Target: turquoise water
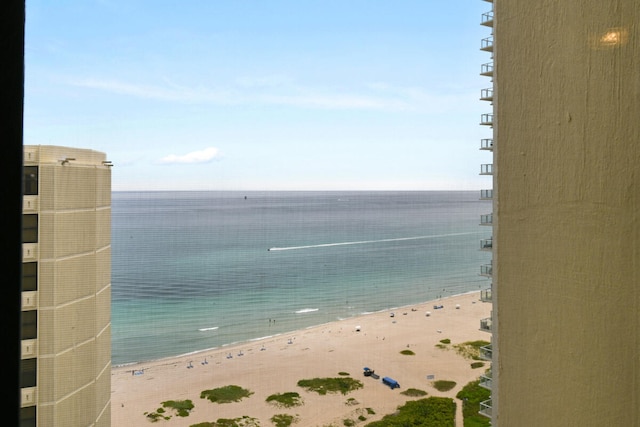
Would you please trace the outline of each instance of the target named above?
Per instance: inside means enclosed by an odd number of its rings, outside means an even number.
[[[478,200],[478,192],[248,192],[115,192],[112,201],[112,360],[114,365],[167,357],[277,334],[353,316],[485,288],[489,283],[479,275],[480,265],[488,262],[487,254],[479,251],[479,239],[490,237],[490,231],[478,225],[480,215],[490,212],[490,203]]]

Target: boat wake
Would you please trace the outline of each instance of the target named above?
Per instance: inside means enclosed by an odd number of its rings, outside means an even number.
[[[303,309],[295,311],[296,314],[302,314],[307,313],[320,311],[319,310],[318,308],[306,308],[304,309]]]
[[[282,247],[272,247],[267,250],[269,251],[278,251],[297,250],[314,248],[338,246],[355,245],[376,243],[389,242],[404,241],[439,238],[444,237],[465,235],[478,234],[483,232],[480,231],[476,232],[455,233],[434,235],[397,238],[383,239],[375,240],[357,241],[347,242],[329,243],[313,245]]]
[[[207,331],[217,330],[219,327],[215,326],[217,327],[199,328],[201,329],[197,329],[202,332]]]

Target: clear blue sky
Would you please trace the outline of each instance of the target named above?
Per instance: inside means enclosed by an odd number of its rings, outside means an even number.
[[[479,76],[481,63],[490,62],[489,54],[479,51],[481,38],[489,36],[489,30],[479,25],[482,13],[490,10],[492,4],[479,0],[173,0],[28,0],[27,7],[25,57],[25,144],[73,146],[104,151],[113,162],[113,190],[473,190],[491,187],[490,177],[479,177],[480,164],[492,162],[488,153],[479,151],[480,139],[491,136],[479,123],[481,113],[490,112],[490,104],[479,101],[480,89],[490,86],[489,78]]]

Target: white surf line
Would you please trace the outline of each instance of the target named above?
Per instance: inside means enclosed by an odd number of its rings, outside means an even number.
[[[312,245],[285,247],[273,247],[268,249],[268,251],[279,251],[294,250],[324,247],[352,245],[386,242],[403,241],[425,239],[445,237],[454,236],[476,234],[484,233],[484,231],[474,232],[456,233],[436,235],[395,238],[375,240],[361,241],[347,242],[331,243]]]

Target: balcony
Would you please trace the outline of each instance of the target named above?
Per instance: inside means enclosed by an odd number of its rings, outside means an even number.
[[[34,195],[30,195],[28,196],[24,196],[23,199],[23,212],[26,213],[36,213],[38,209],[38,196]]]
[[[481,215],[480,224],[481,225],[487,225],[491,226],[492,224],[492,212],[491,214]]]
[[[481,25],[489,27],[493,27],[494,15],[494,14],[493,10],[490,11],[482,14],[481,23]]]
[[[36,405],[37,393],[37,387],[29,387],[27,388],[21,388],[21,407],[25,407],[32,406]]]
[[[481,266],[481,270],[480,275],[487,277],[492,277],[492,264],[486,264]]]
[[[488,238],[490,239],[484,239],[480,240],[480,250],[485,251],[492,251],[492,238]]]
[[[491,332],[492,328],[492,320],[490,317],[488,318],[481,319],[480,324],[480,330],[483,331],[487,332]]]
[[[487,113],[481,115],[481,120],[480,124],[483,125],[489,126],[493,126],[493,114]]]
[[[493,52],[493,36],[491,36],[481,40],[481,50],[489,52]]]
[[[487,150],[492,151],[493,149],[493,142],[494,142],[492,138],[487,138],[489,139],[481,139],[481,145],[480,150]]]
[[[33,358],[37,356],[37,339],[26,339],[21,341],[21,359],[28,359]]]
[[[26,262],[33,261],[37,260],[38,244],[36,243],[24,243],[22,244],[23,252],[23,262]]]
[[[493,88],[486,88],[481,90],[481,95],[480,100],[485,101],[493,101]]]
[[[37,291],[24,291],[20,294],[22,294],[22,310],[24,311],[33,310],[37,309],[37,305],[38,301],[37,296],[38,296]]]
[[[490,287],[489,289],[487,289],[481,290],[480,298],[481,302],[492,302],[492,291]]]
[[[480,358],[486,361],[492,361],[492,347],[493,346],[489,345],[480,348]]]
[[[492,200],[493,198],[493,189],[484,189],[480,191],[480,200]]]
[[[493,164],[481,164],[481,168],[480,175],[493,175]]]
[[[480,404],[480,408],[479,413],[480,414],[489,418],[493,417],[492,416],[492,404],[491,399],[479,403]]]
[[[481,65],[481,71],[480,75],[490,77],[494,76],[493,75],[493,62],[489,63],[486,63]]]
[[[480,386],[486,389],[491,390],[492,388],[492,375],[491,371],[489,371],[485,374],[480,376],[480,380],[479,385]]]

